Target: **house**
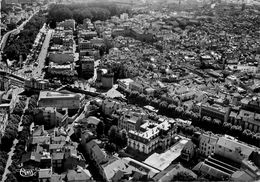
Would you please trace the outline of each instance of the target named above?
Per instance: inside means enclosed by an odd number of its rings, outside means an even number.
[[[122,103],[111,99],[107,99],[103,101],[102,106],[102,112],[106,115],[110,115],[117,110],[121,109],[123,105]]]
[[[186,161],[188,162],[194,157],[195,151],[195,147],[196,147],[194,143],[190,140],[189,140],[184,147],[181,152],[181,158]]]
[[[219,137],[213,134],[202,133],[199,138],[199,153],[203,156],[209,156],[215,153],[215,149],[216,145],[217,142]]]
[[[52,168],[47,168],[45,169],[39,169],[38,174],[38,178],[40,182],[46,182],[50,181],[52,174]]]
[[[127,111],[123,111],[123,112],[120,118],[119,117],[118,126],[121,129],[125,129],[127,131],[134,130],[132,131],[139,130],[140,126],[143,124],[145,119],[148,119],[148,117],[146,113],[142,112]]]
[[[225,107],[217,104],[213,104],[211,105],[207,103],[205,104],[201,104],[200,111],[200,113],[201,117],[206,116],[208,116],[212,118],[221,120],[223,122],[227,122],[229,118],[230,108],[231,107]]]
[[[256,150],[256,148],[245,143],[243,143],[230,136],[226,135],[225,136],[219,137],[218,141],[217,141],[215,150],[215,154],[222,156],[238,163],[241,163],[244,159],[248,159],[252,152]]]
[[[66,176],[67,182],[82,182],[93,181],[90,175],[83,170],[82,169],[79,169],[75,170],[68,170],[68,171]]]
[[[61,110],[57,109],[54,107],[47,107],[43,108],[39,108],[36,113],[35,116],[36,114],[37,121],[41,121],[46,127],[46,128],[50,128],[55,127],[66,124],[67,123],[68,115],[67,110]]]
[[[34,152],[27,152],[26,154],[22,155],[22,157],[21,162],[23,166],[31,166],[36,167],[40,165],[41,159],[41,154]]]
[[[129,90],[129,87],[130,83],[134,82],[132,79],[128,78],[124,79],[118,79],[118,87],[123,90]]]
[[[39,97],[38,102],[38,106],[41,107],[54,107],[58,109],[68,108],[69,109],[77,109],[81,108],[84,101],[84,95],[80,94],[69,93],[67,94],[59,92],[41,91]]]
[[[98,126],[99,122],[101,122],[101,120],[93,116],[91,116],[87,118],[83,118],[82,120],[78,121],[89,130],[94,133],[96,132],[97,124]]]
[[[65,152],[54,152],[54,154],[53,152],[51,156],[52,158],[52,167],[55,169],[61,169],[63,167],[64,153]]]
[[[144,153],[147,154],[154,151],[157,147],[167,148],[171,143],[175,135],[174,135],[176,130],[175,123],[174,125],[175,121],[173,120],[166,120],[160,123],[160,124],[152,122],[147,122],[141,125],[140,127],[140,131],[132,130],[131,129],[128,133],[128,147]]]
[[[186,172],[192,176],[193,176],[195,180],[197,177],[197,175],[195,173],[188,169],[184,167],[179,163],[180,164],[174,164],[168,167],[168,168],[163,171],[162,171],[153,178],[154,181],[161,182],[167,182],[171,181],[176,174],[180,172]]]
[[[89,142],[85,144],[85,149],[89,156],[91,160],[95,161],[96,164],[99,164],[107,162],[107,159],[105,154],[99,147],[95,141],[92,140],[90,141]]]

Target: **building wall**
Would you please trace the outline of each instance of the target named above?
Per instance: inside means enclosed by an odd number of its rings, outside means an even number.
[[[106,75],[101,77],[102,87],[107,88],[112,88],[114,83],[113,84],[114,81],[114,79],[113,75],[109,76],[111,75],[108,76]]]
[[[214,119],[214,118],[219,119],[223,122],[227,122],[228,120],[229,115],[229,111],[221,111],[217,109],[213,108],[209,107],[211,106],[206,106],[202,104],[200,110],[200,114],[203,118],[203,116],[208,116]]]
[[[51,61],[58,64],[71,63],[74,61],[74,57],[73,53],[68,53],[70,54],[64,53],[59,53],[53,52],[55,53],[50,53],[49,55],[50,61]]]
[[[73,98],[43,98],[39,100],[38,105],[40,107],[56,107],[58,109],[66,108],[71,109],[79,109],[82,105],[82,100],[81,102],[80,98],[75,98],[71,97]]]
[[[215,149],[218,138],[214,136],[203,134],[202,134],[200,139],[199,146],[199,150],[201,155],[206,156],[210,156],[210,155],[215,153]]]
[[[139,93],[143,93],[143,89],[142,85],[138,84],[134,82],[133,82],[129,84],[129,89],[132,91],[138,91]]]
[[[110,115],[115,111],[121,109],[122,109],[122,104],[118,102],[114,101],[110,101],[106,100],[104,102],[103,100],[102,106],[102,110],[106,115]]]
[[[235,139],[228,139],[224,137],[221,137],[219,141],[217,142],[215,150],[215,153],[221,156],[225,157],[241,164],[242,160],[247,159],[251,153],[254,149],[255,148],[250,147],[247,145],[234,140]],[[228,141],[229,145],[225,145]],[[249,154],[248,156],[245,154]]]
[[[94,46],[90,43],[92,42],[86,41],[83,41],[79,42],[79,48],[80,50],[85,49],[90,49]]]

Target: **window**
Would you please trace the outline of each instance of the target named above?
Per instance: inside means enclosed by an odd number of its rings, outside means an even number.
[[[221,148],[223,147],[219,146],[217,147]]]
[[[232,152],[231,148],[230,150],[229,148],[229,152]]]

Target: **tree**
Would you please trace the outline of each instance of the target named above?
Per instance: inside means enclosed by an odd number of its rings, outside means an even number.
[[[146,97],[142,92],[137,98],[137,100],[139,104],[144,106],[145,104],[146,106]]]
[[[231,123],[225,122],[223,124],[223,133],[230,133],[232,125]]]
[[[158,99],[154,98],[151,102],[151,105],[156,108],[159,108],[159,105],[160,103]]]
[[[159,112],[163,114],[167,114],[167,110],[166,112],[168,105],[169,104],[165,101],[162,101],[159,105]]]
[[[98,123],[96,131],[98,136],[100,137],[101,136],[104,134],[104,123],[102,121]]]
[[[105,146],[105,150],[110,153],[113,154],[116,150],[116,145],[113,143],[107,143]]]
[[[121,142],[121,147],[126,147],[127,145],[128,139],[127,132],[124,128],[124,130],[122,130],[120,134],[121,135],[120,139],[121,137],[121,141],[120,144]]]
[[[17,178],[11,173],[9,173],[8,172],[7,177],[5,181],[6,182],[18,182]]]
[[[0,174],[1,176],[4,172],[5,168],[4,166],[7,164],[5,163],[0,163],[1,164],[0,167]]]
[[[183,113],[183,117],[186,119],[191,119],[192,115],[191,111],[187,110],[186,109]]]
[[[183,116],[181,115],[185,112],[184,111],[183,107],[179,106],[178,107],[177,106],[175,110],[178,117]]]
[[[245,142],[250,143],[250,141],[251,141],[253,136],[252,132],[248,129],[245,129],[242,133],[241,139]]]
[[[175,175],[173,177],[171,181],[192,181],[196,180],[192,175],[185,171],[180,171],[182,172],[179,172]]]
[[[257,147],[260,147],[260,133],[256,133],[254,136],[256,142],[255,142]]]
[[[139,96],[139,92],[135,91],[134,91],[130,93],[129,98],[130,103],[137,103],[138,101],[138,99],[137,99]]]
[[[191,112],[191,118],[193,125],[197,126],[199,124],[200,118],[198,114],[192,111]]]
[[[233,125],[230,130],[232,131],[229,133],[235,137],[240,137],[242,133],[242,127],[237,125]]]
[[[115,143],[117,138],[118,128],[118,127],[114,125],[112,126],[111,127],[108,132],[108,135],[110,142]]]
[[[174,117],[175,115],[175,113],[176,105],[172,104],[169,104],[168,107],[168,112],[171,117]]]
[[[177,106],[181,105],[180,104],[180,102],[179,98],[175,97],[173,100],[173,104]]]

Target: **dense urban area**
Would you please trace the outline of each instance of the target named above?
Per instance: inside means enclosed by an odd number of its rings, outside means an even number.
[[[1,0],[0,114],[0,180],[4,182],[75,182],[98,181],[157,181],[161,182],[178,181],[260,181],[260,1],[256,0],[124,0]]]

